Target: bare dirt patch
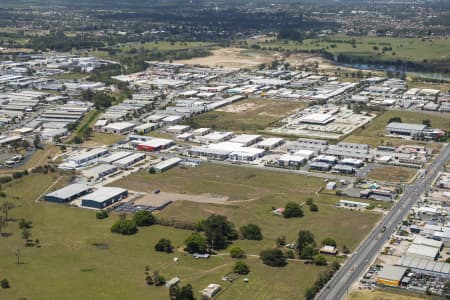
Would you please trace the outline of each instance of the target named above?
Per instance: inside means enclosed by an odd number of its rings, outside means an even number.
[[[159,206],[169,201],[188,201],[201,203],[224,204],[229,198],[225,196],[216,195],[210,194],[200,194],[196,195],[176,193],[165,192],[161,192],[157,194],[146,194],[135,201],[135,204],[140,205]]]
[[[234,48],[220,48],[222,49],[212,50],[213,55],[206,57],[195,58],[187,60],[180,60],[175,62],[184,64],[193,65],[201,65],[211,67],[238,68],[252,68],[264,63],[270,63],[275,59],[279,58],[279,53],[270,53],[255,51],[250,51],[246,49]]]

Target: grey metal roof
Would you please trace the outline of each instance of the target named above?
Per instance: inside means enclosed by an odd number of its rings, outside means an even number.
[[[92,201],[102,203],[118,195],[127,191],[126,189],[115,187],[104,187],[100,188],[94,192],[84,196],[80,199],[83,201],[87,200],[88,201]]]
[[[441,262],[434,261],[430,259],[412,257],[410,256],[403,256],[400,260],[400,265],[404,267],[415,269],[432,272],[439,273],[446,275],[450,275],[450,265],[449,263]]]
[[[393,130],[424,130],[427,126],[422,124],[404,123],[392,122],[387,125],[386,129]]]
[[[63,199],[67,199],[84,192],[90,189],[90,187],[84,184],[72,184],[65,187],[52,192],[45,195],[47,197],[53,197]]]

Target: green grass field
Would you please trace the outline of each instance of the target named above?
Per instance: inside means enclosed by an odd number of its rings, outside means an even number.
[[[286,116],[302,108],[306,107],[306,104],[301,102],[269,100],[263,99],[248,99],[233,104],[221,109],[196,116],[189,122],[194,128],[207,127],[214,128],[217,130],[227,130],[239,132],[259,132],[263,130]]]
[[[206,194],[211,193],[229,197],[230,200],[241,200],[227,205],[196,203],[182,201],[173,203],[161,212],[161,217],[173,220],[194,222],[213,213],[225,215],[238,227],[248,223],[258,224],[262,229],[265,239],[259,242],[237,241],[236,244],[240,245],[250,253],[259,253],[260,248],[273,246],[276,238],[281,235],[286,235],[288,241],[294,241],[299,229],[310,229],[316,236],[318,241],[326,237],[334,237],[341,247],[345,245],[353,249],[370,230],[380,216],[371,212],[363,213],[336,208],[335,205],[340,198],[334,195],[317,194],[325,182],[321,179],[291,174],[260,170],[251,168],[206,163],[198,167],[185,169],[176,168],[161,174],[150,174],[146,172],[136,173],[115,183],[114,186],[126,187],[130,189],[149,192],[158,189],[162,191],[192,194]],[[283,207],[287,202],[292,201],[303,203],[308,197],[312,197],[319,206],[320,212],[312,213],[305,207],[305,217],[297,219],[285,219],[271,214],[272,207]]]
[[[292,41],[287,42],[275,40],[271,41],[259,43],[262,48],[275,49],[282,49],[294,51],[324,50],[336,55],[341,54],[364,58],[365,61],[370,60],[394,61],[398,59],[416,62],[424,62],[424,60],[445,60],[450,59],[450,39],[439,38],[423,40],[418,38],[401,38],[379,37],[350,37],[337,35],[330,37],[314,39],[307,39],[300,43]],[[393,49],[391,50],[382,51],[384,47]],[[355,40],[354,47],[350,41]]]
[[[409,182],[414,176],[417,172],[417,169],[411,168],[392,166],[382,166],[380,167],[376,167],[372,169],[368,175],[368,179],[383,181],[394,182]]]
[[[215,256],[207,260],[196,260],[181,253],[178,248],[173,254],[156,253],[153,249],[156,242],[162,237],[170,239],[175,246],[182,246],[184,240],[192,232],[169,227],[155,226],[140,229],[135,236],[123,236],[110,233],[110,226],[119,217],[112,215],[106,220],[96,220],[94,211],[68,207],[64,205],[41,202],[36,203],[35,199],[44,193],[52,183],[59,178],[60,174],[34,174],[1,186],[3,192],[7,193],[7,200],[15,203],[16,207],[9,212],[10,219],[14,219],[4,231],[13,235],[0,238],[0,278],[8,278],[11,289],[0,290],[0,299],[34,299],[38,300],[63,299],[168,299],[168,290],[164,287],[148,287],[145,283],[145,266],[158,271],[168,279],[179,275],[182,284],[192,283],[197,299],[201,298],[197,292],[210,283],[220,283],[224,289],[219,299],[302,299],[306,287],[311,286],[317,275],[324,268],[304,264],[298,261],[292,261],[284,268],[273,268],[265,266],[255,256],[245,259],[251,270],[248,284],[242,283],[242,278],[233,284],[224,283],[221,278],[231,270],[234,261],[226,255]],[[39,239],[40,247],[25,247],[17,222],[23,217],[33,222],[32,239]],[[239,241],[235,243],[244,247],[248,253],[259,253],[260,247],[266,244]],[[363,226],[370,227],[376,216],[360,214]],[[16,264],[15,248],[21,251],[20,264]],[[55,188],[65,184],[68,179],[62,179]],[[175,256],[181,259],[177,264],[172,261]],[[271,225],[285,221],[279,218]],[[307,185],[307,189],[312,190],[316,187]],[[267,286],[276,286],[276,289],[268,289]],[[292,227],[297,231],[302,227],[296,226]]]
[[[401,291],[395,290],[397,291],[391,290],[393,291],[382,290],[376,289],[378,290],[366,291],[354,291],[349,295],[348,300],[413,300],[430,299],[428,300],[434,299],[438,299],[438,297],[435,298],[431,296],[423,295],[414,293],[410,293],[406,291]]]
[[[394,117],[400,117],[403,123],[411,123],[422,124],[423,120],[427,119],[431,120],[431,127],[438,128],[448,131],[450,131],[450,120],[444,115],[439,115],[422,112],[392,111],[387,111],[377,117],[369,124],[365,126],[365,128],[357,130],[351,135],[345,138],[344,141],[358,143],[364,143],[374,147],[383,144],[390,144],[394,145],[407,144],[418,144],[431,146],[432,143],[417,141],[409,141],[402,139],[385,137],[385,129],[390,119]]]

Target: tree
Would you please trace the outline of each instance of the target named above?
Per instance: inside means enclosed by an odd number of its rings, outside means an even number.
[[[250,271],[249,267],[244,263],[246,262],[241,261],[237,261],[233,268],[233,272],[242,275],[247,275]]]
[[[10,288],[10,286],[9,281],[5,278],[1,280],[0,283],[1,288],[4,289]]]
[[[155,286],[161,286],[165,284],[165,279],[161,274],[160,276],[159,272],[155,271],[153,275],[153,279]]]
[[[328,237],[328,238],[323,239],[321,243],[322,246],[330,246],[337,247],[337,244],[335,240],[331,238]]]
[[[316,251],[315,250],[312,244],[307,244],[300,250],[299,255],[301,259],[311,259],[314,255]]]
[[[431,127],[431,120],[429,119],[424,119],[422,122],[422,124],[428,126],[426,127]]]
[[[205,237],[198,233],[194,233],[188,237],[185,242],[186,246],[186,250],[190,253],[206,253],[207,249],[207,241]]]
[[[345,245],[343,245],[343,253],[345,254],[349,254],[350,252],[349,248]]]
[[[109,216],[107,211],[103,210],[96,212],[96,218],[99,219],[104,219],[109,217],[107,216]]]
[[[295,257],[295,255],[293,251],[289,249],[285,252],[286,257],[289,259],[294,259]]]
[[[27,244],[27,242],[31,237],[32,236],[31,231],[27,228],[23,228],[22,231],[22,237],[25,241]]]
[[[149,168],[149,173],[151,174],[155,174],[156,172],[155,168],[152,166]]]
[[[235,246],[230,248],[230,256],[233,258],[245,258],[246,256],[246,254],[244,250],[239,247]]]
[[[173,246],[171,245],[171,241],[167,239],[161,238],[158,242],[154,247],[156,251],[169,253],[173,252]]]
[[[251,240],[262,240],[263,238],[263,234],[262,236],[261,230],[257,225],[253,224],[247,224],[249,225],[245,225],[240,228],[240,232],[244,239]]]
[[[388,122],[388,124],[395,122],[398,123],[402,123],[402,119],[399,117],[391,117]]]
[[[30,221],[28,221],[22,218],[19,222],[19,224],[18,224],[20,229],[31,229],[32,227],[32,222]]]
[[[175,285],[171,285],[169,289],[169,299],[172,300],[178,300],[180,297],[180,289],[178,285],[179,284],[173,284]]]
[[[13,203],[9,202],[5,202],[1,205],[1,209],[4,215],[5,227],[9,226],[8,225],[9,218],[8,217],[9,211],[15,207],[15,205]]]
[[[142,210],[140,210],[134,214],[133,219],[135,222],[137,226],[149,226],[154,224],[155,223],[155,219],[152,213],[148,211]]]
[[[279,236],[276,240],[276,246],[279,247],[285,246],[286,242],[286,238],[283,234],[282,236]]]
[[[186,284],[188,285],[184,286],[181,288],[179,300],[195,300],[193,289],[191,284]]]
[[[111,228],[111,232],[115,233],[119,233],[125,235],[130,235],[135,234],[138,230],[136,224],[134,220],[120,219],[114,223]]]
[[[285,254],[279,249],[267,249],[260,252],[260,258],[262,259],[263,263],[269,266],[276,267],[282,267],[286,265],[287,264],[287,260]]]
[[[315,255],[313,258],[314,265],[315,264],[319,266],[327,265],[327,261],[325,257],[322,255]]]
[[[305,299],[308,300],[313,300],[317,292],[315,288],[307,288],[305,292]]]
[[[306,205],[308,205],[308,206],[314,203],[312,202],[315,201],[311,198],[307,198],[306,201]]]
[[[314,236],[310,231],[306,230],[300,230],[298,234],[297,245],[296,244],[297,252],[300,253],[301,253],[302,249],[306,247],[308,245],[314,245],[315,241],[314,240]]]
[[[153,277],[148,275],[147,275],[145,279],[147,284],[148,285],[152,285],[154,284]]]
[[[319,208],[317,204],[313,203],[309,206],[310,211],[313,212],[318,212]]]
[[[232,239],[233,240],[237,239],[238,235],[235,229],[233,224],[224,216],[218,215],[211,215],[205,220],[204,225],[204,229],[208,244],[211,249],[224,249]]]
[[[301,217],[304,215],[303,211],[298,203],[292,202],[290,202],[286,204],[284,213],[284,217],[287,218]]]

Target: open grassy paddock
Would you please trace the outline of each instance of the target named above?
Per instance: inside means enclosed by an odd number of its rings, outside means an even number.
[[[427,119],[431,120],[431,127],[438,128],[448,131],[450,131],[450,120],[444,115],[437,113],[415,112],[399,111],[387,111],[374,119],[362,129],[357,130],[351,135],[345,138],[344,141],[348,142],[363,143],[370,145],[371,147],[375,147],[384,144],[400,145],[403,144],[415,144],[431,146],[432,143],[417,141],[410,141],[398,138],[385,137],[385,129],[388,124],[390,119],[394,117],[400,117],[403,123],[411,123],[422,124],[423,120]]]
[[[379,166],[373,168],[368,175],[368,179],[383,181],[394,182],[409,182],[414,176],[417,173],[417,169],[413,168],[400,167],[394,166]]]
[[[435,299],[439,299],[436,297],[429,296],[425,295],[421,295],[416,293],[407,293],[403,292],[398,289],[391,292],[386,290],[376,289],[378,290],[366,291],[355,291],[349,295],[348,300],[419,300],[428,299],[428,300]]]
[[[342,54],[360,58],[366,61],[371,60],[394,61],[399,60],[397,59],[415,62],[446,60],[450,59],[449,51],[450,47],[450,39],[442,38],[427,39],[411,38],[370,37],[352,37],[338,35],[323,38],[311,39],[307,39],[300,43],[292,41],[287,42],[275,40],[259,43],[260,47],[275,50],[283,49],[294,51],[323,50],[322,49],[335,55]]]
[[[4,199],[15,203],[16,207],[11,210],[9,225],[4,231],[13,235],[0,238],[0,277],[9,279],[12,288],[0,291],[0,299],[17,299],[22,298],[42,300],[57,299],[168,299],[168,290],[164,287],[148,287],[145,283],[145,266],[158,271],[168,279],[179,275],[182,284],[191,283],[196,293],[210,283],[220,283],[224,289],[218,299],[302,299],[305,288],[311,285],[323,267],[307,265],[299,261],[291,261],[285,268],[273,268],[263,265],[258,258],[250,256],[246,260],[251,270],[248,284],[242,283],[242,278],[233,284],[223,282],[220,278],[231,271],[234,261],[226,255],[215,256],[207,260],[197,260],[185,255],[177,248],[172,255],[153,251],[154,244],[161,238],[169,238],[174,246],[181,246],[190,231],[160,226],[140,228],[138,233],[130,237],[110,233],[110,226],[119,217],[113,214],[106,220],[96,220],[94,211],[44,202],[34,202],[59,178],[59,182],[53,188],[60,187],[67,183],[68,177],[53,173],[49,174],[32,174],[2,185],[2,190],[8,196]],[[265,200],[247,202],[239,205],[217,207],[218,213],[225,213],[240,226],[232,212],[241,213],[240,219],[262,225],[267,238],[261,242],[237,241],[249,254],[258,253],[263,246],[272,246],[276,236],[286,234],[290,240],[300,228],[311,228],[319,238],[330,235],[343,242],[342,234],[331,235],[339,230],[352,231],[352,236],[345,241],[353,247],[370,229],[378,215],[339,211],[333,207],[331,199],[317,200],[321,211],[314,216],[307,212],[303,219],[289,220],[271,216],[267,211],[271,204],[285,202],[278,188],[273,195],[266,195]],[[298,200],[313,193],[321,185],[320,181],[303,179],[295,176],[282,177],[273,184],[267,181],[271,178],[266,172],[253,174],[246,169],[226,171],[229,167],[212,166],[209,172],[210,178],[220,174],[228,175],[232,173],[245,187],[249,183],[270,184],[263,193],[267,194],[270,186],[288,180],[281,187],[290,189],[286,192]],[[25,247],[17,223],[22,218],[33,221],[32,240],[39,239],[40,247]],[[212,206],[193,207],[190,211],[192,215],[206,216],[216,208]],[[178,203],[162,214],[169,215],[189,208],[189,203]],[[187,170],[195,174],[198,170],[207,176],[208,166]],[[242,196],[255,197],[263,194],[254,189]],[[20,248],[20,264],[16,264],[15,248]],[[180,170],[176,169],[156,177],[177,174]],[[201,191],[201,186],[193,187],[189,191]],[[180,263],[173,263],[174,257],[180,257]],[[247,206],[260,201],[261,205]],[[266,289],[267,286],[276,286],[276,289]],[[274,228],[284,228],[281,233]],[[271,201],[268,197],[275,197],[276,201]],[[187,218],[190,213],[183,211]],[[238,184],[230,180],[232,186]]]
[[[206,127],[214,128],[217,130],[227,130],[239,132],[258,132],[263,130],[286,116],[295,112],[295,111],[306,107],[305,103],[293,101],[284,101],[260,99],[247,99],[214,111],[196,116],[190,121],[195,128]]]
[[[370,230],[378,219],[380,215],[370,212],[362,213],[336,208],[335,205],[340,198],[334,195],[318,194],[325,182],[321,179],[285,173],[261,170],[250,168],[207,163],[198,167],[185,169],[176,168],[161,174],[150,174],[144,171],[136,173],[113,184],[135,190],[151,192],[156,189],[166,192],[177,192],[191,194],[216,194],[229,197],[230,202],[225,205],[187,202],[181,201],[173,203],[161,212],[160,217],[178,221],[194,222],[199,219],[208,217],[212,213],[225,215],[238,227],[250,223],[258,224],[263,232],[264,240],[258,242],[250,241],[238,241],[234,244],[240,245],[249,253],[258,253],[262,247],[269,247],[273,246],[277,237],[281,235],[286,235],[288,241],[294,241],[297,233],[300,229],[309,229],[315,234],[319,242],[326,237],[333,237],[341,248],[344,244],[353,249]],[[272,207],[284,207],[287,202],[292,201],[302,203],[309,197],[313,198],[321,210],[317,213],[310,212],[308,208],[304,207],[305,217],[296,219],[286,219],[271,214]]]

